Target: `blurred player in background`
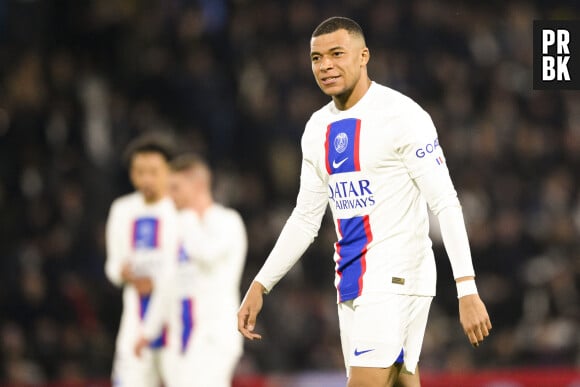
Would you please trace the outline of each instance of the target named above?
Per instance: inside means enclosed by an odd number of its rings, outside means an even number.
[[[238,329],[248,339],[262,338],[255,330],[256,318],[262,307],[263,298],[297,261],[316,236],[327,205],[331,207],[338,239],[335,245],[336,281],[341,338],[349,387],[406,386],[420,386],[417,366],[430,306],[435,290],[436,273],[434,257],[429,237],[427,204],[438,218],[458,289],[460,321],[470,342],[476,347],[488,336],[491,325],[485,306],[477,294],[469,245],[461,208],[430,116],[411,99],[393,90],[371,81],[366,71],[370,56],[361,27],[349,18],[334,17],[321,23],[312,34],[310,55],[313,73],[321,90],[332,98],[331,102],[313,114],[306,126],[302,141],[303,158],[300,188],[295,209],[283,229],[275,246],[248,291],[238,313]]]
[[[181,246],[177,260],[176,272],[171,274],[153,294],[151,314],[147,316],[141,339],[137,342],[135,350],[137,354],[160,333],[163,317],[169,315],[169,327],[168,344],[174,358],[170,387],[202,386],[221,387],[231,386],[234,371],[243,350],[243,341],[236,328],[236,313],[240,300],[239,288],[247,250],[247,240],[245,228],[241,216],[235,211],[214,202],[211,190],[211,172],[205,161],[193,154],[184,154],[171,162],[170,193],[179,211],[179,223]]]
[[[171,157],[171,149],[165,138],[155,134],[146,134],[130,143],[127,149],[131,181],[136,191],[115,200],[111,207],[107,223],[106,234],[107,249],[106,272],[108,278],[114,285],[123,287],[123,310],[117,340],[112,375],[112,385],[116,387],[159,387],[161,383],[161,357],[159,348],[163,346],[164,336],[152,340],[150,347],[139,357],[135,356],[133,349],[143,320],[148,311],[151,293],[163,273],[168,271],[178,249],[176,224],[177,214],[174,204],[168,194],[169,161]]]

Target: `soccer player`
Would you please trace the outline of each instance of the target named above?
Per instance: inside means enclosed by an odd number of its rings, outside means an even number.
[[[163,335],[155,339],[140,358],[135,355],[133,350],[142,322],[148,311],[151,293],[162,274],[171,268],[177,249],[177,213],[174,205],[167,193],[171,151],[164,137],[156,134],[146,134],[132,141],[127,148],[131,181],[136,191],[116,199],[112,204],[106,226],[107,259],[105,267],[107,276],[114,285],[123,287],[123,311],[117,338],[112,374],[112,385],[116,387],[157,387],[161,385],[162,366],[160,349],[163,345]]]
[[[460,323],[470,342],[476,347],[488,336],[491,325],[487,311],[477,292],[470,250],[461,208],[445,162],[443,151],[430,116],[415,102],[398,92],[372,81],[366,72],[370,55],[360,25],[345,17],[333,17],[322,22],[313,33],[310,44],[311,67],[317,84],[333,100],[313,114],[307,124],[302,139],[303,158],[300,185],[296,205],[268,258],[250,286],[238,312],[238,329],[247,339],[258,339],[262,336],[255,331],[256,318],[262,307],[263,298],[297,261],[316,236],[327,204],[331,207],[337,235],[334,254],[340,331],[349,387],[378,386],[419,386],[418,362],[431,301],[435,293],[436,272],[432,244],[428,236],[428,206],[438,219],[458,290]]]
[[[162,316],[169,316],[168,344],[174,355],[174,363],[170,387],[208,386],[215,387],[231,386],[234,371],[243,351],[243,340],[236,328],[236,313],[240,300],[239,288],[247,250],[247,240],[245,228],[241,217],[236,211],[214,202],[211,190],[211,172],[205,161],[193,154],[183,154],[171,162],[170,193],[179,211],[179,223],[181,245],[177,268],[153,294],[151,314],[147,316],[142,337],[136,345],[135,351],[138,355],[144,346],[157,336],[161,328]]]

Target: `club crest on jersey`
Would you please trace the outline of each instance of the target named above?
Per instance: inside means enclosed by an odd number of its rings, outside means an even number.
[[[132,243],[134,248],[140,250],[148,250],[157,248],[159,245],[159,219],[152,217],[143,217],[135,220],[133,224],[133,230]]]
[[[329,175],[351,172],[357,172],[361,170],[360,166],[359,153],[360,133],[361,121],[356,118],[348,118],[330,123],[327,127],[325,146],[325,159],[326,169]]]
[[[347,148],[348,144],[348,136],[345,132],[341,132],[336,135],[336,136],[334,140],[334,145],[335,149],[339,154],[344,152]]]

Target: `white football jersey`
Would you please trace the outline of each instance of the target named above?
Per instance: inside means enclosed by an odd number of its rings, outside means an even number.
[[[135,192],[116,199],[112,204],[106,226],[107,257],[105,269],[107,276],[112,283],[118,286],[122,286],[121,270],[127,261],[135,274],[152,278],[155,287],[161,278],[171,267],[174,263],[178,249],[177,228],[177,213],[173,203],[169,198],[165,198],[154,204],[147,204],[140,193]],[[139,336],[140,327],[149,307],[150,296],[140,296],[132,284],[124,285],[123,294],[123,309],[120,326],[117,338],[117,350],[126,353],[132,353],[135,343]],[[162,337],[153,345],[159,347],[162,343]]]
[[[301,176],[301,190],[317,193],[320,200],[327,200],[333,214],[338,240],[335,245],[336,285],[339,302],[359,297],[363,292],[387,291],[395,293],[433,296],[435,292],[436,272],[434,257],[428,233],[429,224],[426,202],[414,180],[426,174],[435,174],[440,178],[443,189],[440,195],[447,200],[451,196],[456,199],[436,130],[429,115],[412,100],[398,92],[373,82],[366,94],[350,109],[341,111],[331,102],[313,114],[307,124],[302,138],[303,160]],[[299,194],[298,204],[320,209],[319,204],[301,202]],[[431,207],[438,207],[435,199]]]

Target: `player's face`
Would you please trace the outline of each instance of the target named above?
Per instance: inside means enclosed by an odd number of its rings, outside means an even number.
[[[151,203],[158,201],[165,195],[167,189],[169,172],[167,163],[165,159],[161,154],[154,152],[142,152],[134,155],[131,162],[130,173],[130,177],[135,189],[142,193],[146,202]]]
[[[362,38],[355,35],[351,35],[347,30],[341,29],[334,32],[318,36],[311,39],[311,58],[312,70],[317,83],[323,92],[329,96],[338,98],[350,95],[357,85],[366,80],[361,77],[369,58],[369,51],[365,46]]]
[[[169,191],[170,195],[174,202],[177,209],[183,209],[189,207],[192,201],[195,196],[195,185],[192,179],[191,175],[186,172],[174,172],[170,174],[169,183]]]

